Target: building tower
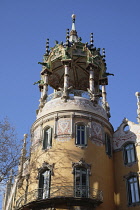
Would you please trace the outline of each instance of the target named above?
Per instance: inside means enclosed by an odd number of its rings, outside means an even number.
[[[97,209],[112,210],[116,209],[114,201],[114,175],[112,151],[113,128],[109,121],[110,115],[110,109],[106,97],[106,85],[108,85],[108,80],[107,76],[111,74],[106,72],[105,49],[100,52],[100,48],[94,47],[93,40],[93,32],[90,36],[90,43],[82,43],[82,39],[78,36],[75,25],[75,16],[73,13],[72,18],[72,27],[71,32],[67,28],[66,39],[64,43],[56,41],[55,46],[49,49],[49,39],[47,39],[46,47],[46,51],[43,58],[43,62],[38,63],[42,65],[41,76],[41,80],[37,81],[41,95],[39,107],[37,111],[37,117],[31,128],[31,150],[29,159],[25,160],[25,152],[22,156],[21,160],[19,170],[19,174],[16,180],[16,185],[9,198],[9,203],[5,209],[31,210],[40,209]],[[48,85],[55,91],[52,94],[48,95]],[[24,152],[25,150],[26,134],[23,149]]]

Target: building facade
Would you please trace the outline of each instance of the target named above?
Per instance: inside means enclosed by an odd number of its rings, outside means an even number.
[[[39,107],[37,111],[36,119],[31,128],[31,141],[30,156],[26,158],[26,141],[27,135],[24,135],[24,142],[19,166],[18,173],[13,182],[11,178],[7,184],[7,190],[4,199],[3,206],[3,210],[8,210],[63,209],[81,209],[114,210],[139,209],[140,199],[139,187],[140,129],[140,125],[125,119],[115,133],[113,127],[109,121],[110,115],[110,108],[106,96],[106,85],[108,85],[108,76],[113,74],[106,72],[105,49],[95,48],[93,42],[93,32],[90,36],[90,43],[82,43],[81,37],[78,37],[75,25],[75,15],[72,15],[72,26],[71,31],[67,30],[65,43],[56,41],[55,45],[50,51],[48,38],[46,45],[46,51],[43,57],[43,62],[38,63],[42,65],[41,78],[37,83],[41,94]],[[140,94],[136,93],[138,104],[138,124],[140,120],[139,112],[139,100]],[[48,87],[52,87],[53,93],[48,96]]]

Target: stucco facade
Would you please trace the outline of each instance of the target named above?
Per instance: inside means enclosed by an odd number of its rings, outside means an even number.
[[[26,135],[24,135],[24,143],[21,156],[18,173],[11,188],[8,198],[5,195],[3,210],[56,209],[81,209],[114,210],[139,209],[140,198],[139,191],[139,166],[140,150],[139,146],[140,138],[140,125],[132,123],[125,118],[116,132],[109,121],[110,115],[110,108],[107,101],[106,92],[106,85],[108,85],[108,75],[114,75],[106,72],[105,52],[104,48],[101,55],[100,49],[93,46],[93,34],[91,33],[90,44],[84,43],[78,36],[75,27],[75,15],[72,15],[72,31],[67,30],[66,39],[65,43],[56,43],[53,49],[49,50],[49,40],[47,40],[46,47],[46,52],[43,58],[43,62],[38,62],[42,65],[41,78],[37,83],[41,94],[39,107],[37,111],[36,119],[31,128],[31,141],[30,156],[26,158]],[[55,90],[51,95],[48,95],[48,84]],[[128,130],[125,129],[129,126]]]

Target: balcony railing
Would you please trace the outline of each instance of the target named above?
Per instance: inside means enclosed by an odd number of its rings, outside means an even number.
[[[69,91],[69,95],[70,97],[75,96],[83,97],[84,98],[88,98],[89,100],[90,97],[88,92],[87,91],[79,90],[78,90],[73,89]],[[63,92],[61,91],[57,91],[53,93],[48,96],[47,101],[47,102],[53,99],[57,98],[62,97]]]
[[[53,187],[46,189],[36,189],[32,191],[25,194],[18,199],[16,203],[16,209],[18,209],[27,204],[28,203],[38,201],[43,199],[48,200],[46,199],[57,198],[67,198],[65,197],[74,198],[89,198],[96,202],[97,203],[102,203],[103,201],[103,195],[102,191],[91,188],[84,186],[79,186],[75,187],[71,186],[55,186],[57,187]]]
[[[79,90],[73,89],[69,91],[69,96],[71,97],[78,96],[83,98],[90,99],[90,96],[89,92],[81,90]],[[48,94],[47,101],[47,102],[53,100],[53,99],[62,97],[63,92],[61,91],[57,91],[53,93],[49,95]],[[101,107],[102,106],[102,102],[100,98],[98,99],[98,103]]]

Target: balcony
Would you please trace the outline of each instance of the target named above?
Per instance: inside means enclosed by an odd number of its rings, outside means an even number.
[[[89,92],[81,90],[71,89],[73,90],[69,90],[69,97],[71,98],[75,96],[82,97],[83,98],[90,99],[90,95]],[[53,93],[49,95],[48,94],[47,101],[47,102],[56,98],[58,98],[62,97],[63,93],[62,91],[57,91]],[[98,103],[101,107],[102,106],[102,102],[100,98],[98,99]]]
[[[91,188],[84,186],[79,186],[75,187],[71,186],[57,186],[47,189],[36,189],[32,191],[25,194],[18,199],[16,203],[16,210],[27,210],[35,208],[38,209],[44,209],[52,207],[56,207],[60,208],[64,207],[67,208],[71,206],[90,206],[95,207],[99,205],[103,202],[103,196],[102,191]]]

